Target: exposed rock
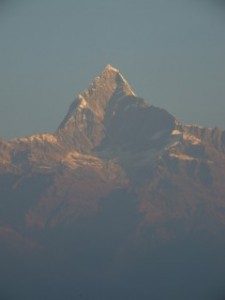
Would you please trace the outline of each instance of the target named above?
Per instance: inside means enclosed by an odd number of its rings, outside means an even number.
[[[130,86],[118,70],[108,65],[99,77],[75,99],[63,121],[54,134],[36,134],[29,137],[19,138],[8,141],[0,140],[0,242],[2,246],[2,264],[7,268],[4,259],[13,248],[18,250],[10,252],[14,260],[17,251],[32,257],[30,265],[24,256],[17,256],[18,260],[35,269],[39,275],[45,273],[47,282],[52,282],[52,292],[57,287],[56,282],[64,282],[63,291],[67,291],[74,286],[72,282],[65,284],[62,274],[55,278],[54,266],[70,274],[65,277],[80,282],[81,286],[88,286],[88,299],[163,299],[168,296],[167,286],[164,280],[166,294],[159,298],[149,292],[147,283],[133,289],[135,281],[130,274],[136,274],[141,279],[146,273],[150,278],[157,273],[158,265],[149,271],[145,261],[151,261],[150,266],[154,265],[155,257],[161,262],[161,254],[165,256],[166,264],[158,263],[162,269],[188,250],[201,253],[206,247],[210,257],[212,252],[214,257],[222,257],[217,246],[210,250],[212,245],[223,245],[225,224],[225,131],[218,128],[212,129],[182,124],[166,111],[148,104],[146,101],[135,95]],[[35,286],[35,295],[22,297],[21,299],[48,299],[40,293],[39,285]],[[93,289],[93,278],[97,278],[94,287],[106,286],[103,298],[99,297]],[[180,273],[171,267],[172,271],[180,275],[190,262],[202,260],[202,256],[198,254],[189,260]],[[120,282],[120,278],[127,278],[126,284],[132,287],[130,293],[124,290]],[[46,296],[50,299],[63,299],[65,295],[53,292],[54,296]],[[187,287],[187,296],[177,297],[184,299],[201,299],[189,295]],[[204,278],[206,272],[196,272],[197,276]],[[133,291],[146,291],[142,296],[135,294]],[[16,270],[12,263],[8,272]],[[225,272],[225,266],[222,266],[221,274]],[[174,264],[179,270],[179,262]],[[28,286],[29,278],[24,281]],[[123,289],[122,295],[117,293]]]

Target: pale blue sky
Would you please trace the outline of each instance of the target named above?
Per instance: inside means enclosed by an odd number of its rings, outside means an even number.
[[[54,131],[62,120],[75,96],[99,74],[108,62],[118,68],[132,86],[135,92],[153,104],[166,109],[182,121],[211,127],[218,126],[225,128],[225,27],[224,8],[207,0],[116,0],[112,1],[102,0],[0,0],[0,137],[8,138],[27,135],[37,132]]]

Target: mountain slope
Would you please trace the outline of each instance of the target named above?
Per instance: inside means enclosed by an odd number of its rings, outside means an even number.
[[[43,276],[41,283],[50,282],[52,286],[48,291],[48,299],[63,299],[64,293],[73,287],[74,282],[83,289],[86,283],[88,287],[86,299],[95,295],[95,299],[138,299],[141,292],[141,299],[157,298],[157,284],[151,285],[152,291],[148,289],[149,282],[166,272],[174,272],[174,281],[179,281],[180,270],[184,268],[183,281],[186,274],[193,274],[189,269],[190,264],[198,260],[200,266],[194,267],[195,273],[203,278],[197,289],[194,278],[188,281],[195,286],[196,292],[193,297],[188,288],[189,284],[177,288],[175,296],[184,299],[200,299],[200,294],[204,292],[204,280],[213,281],[213,288],[225,272],[225,265],[221,263],[225,243],[224,237],[225,221],[225,131],[218,128],[212,129],[183,124],[165,110],[149,105],[146,101],[135,95],[128,83],[117,69],[108,65],[99,77],[73,101],[67,114],[55,133],[38,134],[9,141],[0,140],[0,237],[1,249],[0,258],[7,274],[26,266],[32,279],[31,290],[21,292],[21,299],[38,299],[43,298],[34,278]],[[161,283],[165,290],[158,299],[164,299],[167,294],[173,299],[174,285],[161,278]],[[7,267],[4,262],[6,257],[18,262],[18,265]],[[216,279],[211,276],[211,267],[216,268],[221,264]],[[102,285],[106,285],[101,296],[94,289]],[[58,282],[62,284],[62,293],[53,291]],[[30,281],[29,276],[20,282],[27,285]],[[10,287],[10,280],[6,280],[3,273],[4,284]],[[131,291],[126,290],[125,285],[132,285]],[[209,271],[208,276],[203,272],[204,266]],[[161,262],[162,255],[166,261]],[[186,249],[192,254],[187,254]]]
[[[102,71],[101,77],[96,77],[91,85],[74,100],[65,118],[54,134],[39,134],[23,138],[19,138],[9,141],[0,141],[1,159],[0,170],[2,178],[10,177],[8,188],[9,192],[18,190],[30,180],[36,182],[37,178],[48,177],[50,184],[41,188],[40,194],[35,201],[29,199],[29,192],[25,192],[27,199],[21,222],[33,224],[32,219],[37,219],[36,224],[40,223],[44,226],[52,223],[48,221],[39,221],[46,215],[60,220],[67,216],[65,206],[69,207],[71,218],[77,214],[77,202],[86,203],[83,199],[87,198],[88,205],[92,206],[92,195],[96,194],[97,203],[104,193],[120,188],[135,189],[143,213],[150,216],[151,222],[158,221],[171,214],[171,219],[178,215],[182,218],[188,212],[196,210],[199,202],[204,202],[204,208],[218,215],[219,219],[224,222],[223,208],[224,204],[223,198],[224,190],[223,186],[225,149],[225,131],[217,128],[213,129],[202,128],[197,126],[183,125],[165,110],[149,105],[142,99],[135,95],[130,86],[118,70],[109,65]],[[3,197],[2,206],[8,206]],[[73,199],[73,195],[80,195],[77,199]],[[162,203],[168,201],[169,208]],[[65,205],[60,206],[62,202],[69,202]],[[55,219],[53,223],[58,224]]]

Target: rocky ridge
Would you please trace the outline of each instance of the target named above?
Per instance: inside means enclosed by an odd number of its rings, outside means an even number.
[[[225,223],[225,189],[224,185],[225,171],[225,131],[218,128],[213,129],[183,124],[167,111],[149,104],[135,94],[128,83],[117,69],[108,64],[99,77],[72,102],[67,114],[55,133],[35,134],[29,137],[18,138],[8,141],[0,140],[0,263],[4,272],[1,278],[0,291],[11,290],[10,274],[20,274],[20,270],[29,270],[28,276],[19,276],[12,283],[17,294],[5,299],[45,299],[63,299],[69,290],[74,292],[68,299],[74,299],[74,295],[80,299],[141,299],[157,299],[174,298],[174,292],[179,299],[206,299],[205,295],[192,294],[195,286],[196,291],[205,292],[205,282],[212,281],[215,287],[225,273],[225,266],[222,259],[225,247],[224,235]],[[190,276],[187,286],[174,288],[173,284],[163,279],[167,273],[174,277],[175,282],[186,281],[192,265],[197,263],[203,267],[194,267],[194,273]],[[26,292],[21,292],[20,286],[30,286]],[[216,270],[216,275],[211,268],[220,265],[220,271]],[[83,291],[77,294],[77,285]],[[41,285],[46,293],[43,297]],[[47,290],[46,283],[51,287]],[[102,297],[98,294],[101,289]]]
[[[96,77],[91,85],[82,92],[72,103],[66,116],[54,134],[38,134],[27,137],[0,142],[0,172],[2,179],[6,176],[15,178],[10,184],[8,189],[19,189],[21,183],[30,178],[43,176],[51,178],[51,184],[41,192],[42,196],[37,196],[35,203],[27,201],[21,222],[28,225],[45,227],[49,224],[54,224],[70,215],[70,219],[77,215],[77,200],[82,207],[85,203],[91,207],[97,205],[92,203],[92,195],[96,193],[96,202],[102,197],[100,190],[106,195],[115,189],[122,188],[138,190],[139,208],[150,222],[177,217],[181,218],[195,208],[196,201],[209,201],[213,214],[218,215],[221,221],[225,222],[224,214],[220,212],[225,206],[223,199],[224,190],[222,182],[225,166],[225,131],[218,128],[210,129],[192,125],[184,125],[166,111],[148,104],[142,99],[135,95],[130,86],[118,70],[109,65],[102,71],[101,77]],[[68,197],[68,209],[62,208],[52,215],[51,211]],[[169,202],[171,198],[174,204],[167,207],[164,202]],[[90,190],[80,187],[88,185]],[[53,222],[47,220],[50,214]],[[187,190],[191,192],[191,196],[187,196]],[[86,196],[87,202],[81,203]],[[74,198],[72,194],[81,195]],[[47,215],[42,222],[43,215]]]

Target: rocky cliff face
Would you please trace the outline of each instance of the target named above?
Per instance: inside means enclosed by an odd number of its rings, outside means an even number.
[[[72,104],[65,118],[59,127],[57,133],[60,139],[68,145],[72,145],[73,148],[86,152],[91,150],[95,147],[99,145],[104,137],[106,129],[106,125],[115,114],[117,109],[118,103],[127,96],[135,96],[129,85],[116,68],[115,70],[112,66],[108,65],[103,71],[100,77],[95,78],[92,84],[80,94],[78,96]]]
[[[6,182],[2,188],[6,194],[2,195],[1,205],[7,208],[9,218],[14,207],[11,201],[12,197],[19,198],[15,201],[19,207],[24,207],[24,211],[20,215],[20,223],[26,226],[45,227],[71,221],[76,218],[80,209],[85,214],[90,208],[95,211],[101,198],[119,188],[135,190],[139,209],[150,223],[189,216],[198,213],[198,208],[202,205],[207,212],[221,222],[225,222],[223,211],[225,205],[223,196],[225,192],[223,184],[225,149],[225,131],[218,128],[210,129],[189,125],[183,125],[170,114],[164,110],[148,104],[142,99],[135,95],[130,86],[118,70],[109,65],[102,71],[101,77],[96,77],[91,85],[80,94],[71,105],[66,116],[54,134],[40,134],[8,141],[0,141],[0,148],[1,155],[0,168],[1,180]],[[25,192],[27,200],[19,195],[21,187],[26,190],[26,184],[31,192]],[[29,180],[33,182],[34,187],[37,191],[37,196],[31,195],[33,187],[30,188]],[[46,177],[47,184],[42,182]],[[7,185],[9,195],[5,191]]]
[[[217,128],[211,129],[182,124],[166,111],[148,104],[142,99],[135,95],[130,86],[118,70],[109,65],[103,71],[100,77],[95,78],[92,84],[75,99],[59,128],[52,134],[40,134],[8,141],[0,140],[0,241],[2,245],[3,261],[9,251],[14,258],[15,252],[25,253],[35,261],[36,269],[38,259],[47,259],[50,251],[54,253],[57,264],[65,273],[68,269],[82,287],[86,281],[92,292],[91,277],[100,268],[98,282],[103,282],[106,286],[112,284],[109,290],[124,291],[111,297],[138,299],[133,293],[126,292],[117,279],[128,276],[130,269],[142,278],[146,272],[150,277],[158,271],[155,265],[151,272],[142,264],[147,260],[151,261],[148,252],[155,257],[155,247],[161,251],[166,246],[169,252],[165,255],[167,263],[176,257],[175,252],[182,256],[185,248],[196,250],[194,258],[199,260],[199,251],[211,246],[210,239],[222,245],[224,241],[223,234],[225,227],[225,131]],[[142,299],[149,299],[151,293],[145,284]],[[179,263],[171,271],[178,274]],[[52,284],[62,279],[60,276],[51,280]],[[216,248],[208,252],[220,255]],[[222,266],[219,274],[225,273],[225,267]],[[52,266],[47,265],[47,272],[51,272]],[[125,282],[133,285],[134,278]],[[32,299],[39,299],[40,295],[35,297],[32,291]],[[62,261],[67,257],[64,269]],[[71,264],[72,257],[76,257],[75,262]],[[201,246],[195,246],[199,239]],[[41,275],[41,270],[37,269],[37,274]],[[53,293],[56,300],[58,294]],[[136,292],[142,291],[137,287]],[[159,262],[160,268],[165,271]]]

